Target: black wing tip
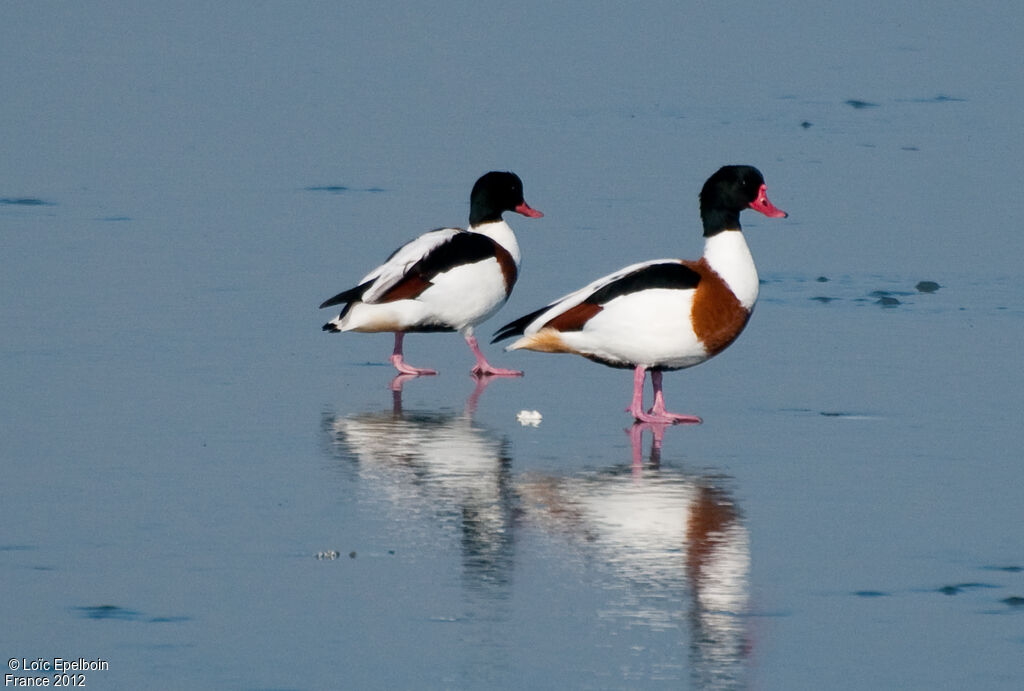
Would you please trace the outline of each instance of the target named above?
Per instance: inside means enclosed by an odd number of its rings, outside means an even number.
[[[365,292],[374,282],[374,280],[369,280],[357,286],[344,291],[332,297],[320,304],[319,308],[322,309],[342,304],[352,303],[360,299]]]
[[[504,326],[496,332],[490,342],[492,345],[502,340],[508,339],[513,336],[522,334],[522,329],[513,324],[508,324]]]
[[[541,314],[551,307],[549,305],[532,312],[506,324],[496,331],[491,341],[491,344],[516,336],[523,335],[526,328],[532,322]]]
[[[320,304],[319,309],[322,309],[350,302],[351,298],[347,294],[351,291],[345,291],[345,292],[331,298]]]

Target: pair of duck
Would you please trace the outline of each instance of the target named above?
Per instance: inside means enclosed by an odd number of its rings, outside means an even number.
[[[662,372],[695,366],[718,354],[736,339],[748,321],[758,295],[759,281],[753,259],[740,228],[739,214],[748,207],[774,219],[788,216],[769,201],[763,176],[754,166],[723,166],[706,181],[699,196],[705,246],[701,260],[659,259],[629,265],[500,328],[491,343],[515,336],[520,337],[505,349],[578,354],[604,365],[634,369],[634,389],[628,412],[639,422],[670,424],[701,421],[699,417],[667,411],[662,390]],[[472,188],[469,229],[445,228],[427,232],[396,250],[387,260],[360,280],[358,285],[323,302],[321,308],[344,305],[339,315],[323,326],[325,331],[393,332],[396,340],[390,362],[403,375],[436,375],[435,370],[413,367],[404,361],[403,339],[406,332],[460,331],[475,356],[474,376],[522,376],[522,372],[494,367],[484,358],[473,328],[494,314],[507,301],[518,275],[520,252],[514,233],[502,216],[508,210],[536,219],[544,215],[525,203],[521,178],[510,172],[490,172],[481,177]],[[654,397],[651,409],[643,410],[643,387],[649,370]]]

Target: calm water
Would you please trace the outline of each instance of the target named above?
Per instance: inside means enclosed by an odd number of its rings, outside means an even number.
[[[719,7],[445,3],[427,8],[59,5],[15,4],[0,25],[0,286],[0,463],[0,568],[3,659],[104,659],[110,669],[85,673],[89,688],[679,688],[704,689],[1021,688],[1024,653],[1024,515],[1019,344],[1024,334],[1017,207],[1024,157],[1019,4],[920,3],[835,9],[789,0],[775,9],[748,2]],[[526,260],[510,304],[480,334],[630,261],[700,254],[696,193],[711,171],[733,161],[758,165],[787,221],[743,217],[763,282],[759,307],[742,339],[706,366],[665,376],[669,407],[703,416],[703,426],[629,429],[630,374],[568,357],[486,349],[494,365],[524,368],[527,376],[474,386],[469,352],[456,335],[411,335],[405,343],[409,361],[442,371],[390,390],[389,335],[323,335],[317,303],[347,286],[415,233],[466,220],[470,185],[486,169],[514,169],[543,220],[512,218]],[[544,415],[537,428],[516,422],[524,408]]]

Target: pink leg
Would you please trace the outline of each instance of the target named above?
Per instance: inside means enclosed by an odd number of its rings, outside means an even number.
[[[494,367],[489,364],[479,347],[478,342],[472,332],[465,334],[465,339],[476,359],[476,365],[472,368],[472,372],[476,377],[491,376],[523,376],[523,372],[515,370],[499,368]]]
[[[651,371],[652,386],[654,393],[654,404],[650,410],[649,413],[665,422],[678,423],[701,423],[702,419],[696,416],[679,414],[668,412],[665,408],[662,386],[662,372],[658,370]]]
[[[646,368],[639,364],[634,371],[634,382],[633,395],[630,406],[626,409],[636,420],[641,421],[645,414],[642,409],[643,401],[643,386],[646,376]]]
[[[400,374],[417,375],[437,375],[436,370],[423,368],[416,368],[404,362],[403,355],[403,346],[404,332],[395,332],[395,344],[393,352],[390,359],[394,367],[398,370]]]
[[[638,422],[658,424],[697,423],[702,422],[699,417],[674,414],[665,410],[662,388],[662,372],[654,369],[651,373],[652,384],[654,391],[654,405],[648,412],[643,412],[643,386],[646,374],[646,368],[639,364],[634,370],[634,389],[631,404],[627,410]]]

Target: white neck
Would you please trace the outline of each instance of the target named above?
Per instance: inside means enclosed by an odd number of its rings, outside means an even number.
[[[502,218],[501,220],[485,223],[475,226],[470,226],[470,231],[482,234],[492,239],[506,249],[512,257],[515,263],[517,268],[520,266],[521,260],[520,250],[514,233],[509,225]]]
[[[759,280],[753,258],[743,235],[738,229],[722,231],[707,239],[705,243],[704,257],[712,269],[719,274],[746,309],[751,310],[758,297]]]

